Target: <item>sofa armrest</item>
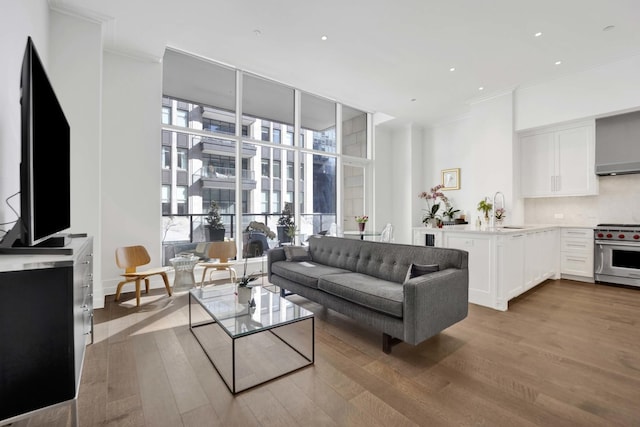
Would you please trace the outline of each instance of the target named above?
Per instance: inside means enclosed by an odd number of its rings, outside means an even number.
[[[280,248],[273,248],[267,252],[267,264],[268,280],[271,281],[271,274],[272,276],[271,268],[271,264],[278,261],[283,261],[287,259],[285,253],[284,248],[278,247]]]
[[[468,268],[463,269],[448,269],[410,279],[403,284],[404,298],[404,341],[416,345],[466,317],[468,313]]]

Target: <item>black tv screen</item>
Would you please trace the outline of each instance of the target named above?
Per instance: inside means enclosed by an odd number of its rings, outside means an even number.
[[[23,60],[21,80],[22,159],[20,171],[21,179],[21,209],[22,231],[20,240],[23,246],[33,246],[44,241],[51,236],[70,227],[70,127],[31,39],[29,36]]]

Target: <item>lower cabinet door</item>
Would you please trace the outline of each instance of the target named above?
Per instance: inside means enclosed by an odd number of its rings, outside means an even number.
[[[496,296],[495,281],[492,276],[491,261],[496,254],[493,254],[491,236],[475,236],[471,238],[468,236],[445,234],[446,243],[445,246],[451,248],[461,249],[468,252],[469,280],[469,302],[491,307],[495,307],[495,300]]]
[[[503,238],[498,248],[499,256],[500,273],[499,275],[500,281],[499,286],[504,290],[500,293],[506,296],[505,302],[519,295],[525,291],[525,235],[515,235]]]

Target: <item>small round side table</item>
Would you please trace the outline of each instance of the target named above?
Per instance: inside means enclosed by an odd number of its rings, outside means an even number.
[[[186,291],[196,286],[195,285],[194,268],[200,259],[195,256],[190,257],[180,257],[172,258],[169,260],[174,268],[175,272],[173,288],[174,292]]]

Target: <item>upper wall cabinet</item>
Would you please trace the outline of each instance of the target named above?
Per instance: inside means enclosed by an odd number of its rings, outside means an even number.
[[[587,121],[551,128],[522,133],[519,138],[520,149],[521,197],[580,196],[598,194],[598,184],[594,169],[595,141],[594,135],[595,125],[593,121]]]

